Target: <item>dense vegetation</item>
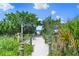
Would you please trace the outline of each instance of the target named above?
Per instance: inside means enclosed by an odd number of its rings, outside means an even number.
[[[70,56],[69,55],[73,56],[71,55],[77,55],[75,56],[79,55],[79,24],[78,26],[79,22],[79,17],[76,17],[72,19],[67,22],[62,24],[61,22],[60,24],[60,21],[61,19],[58,20],[59,22],[56,21],[56,22],[50,18],[46,18],[45,22],[44,20],[45,23],[43,23],[44,27],[43,34],[44,38],[47,40],[47,44],[50,40],[52,44],[52,46],[51,44],[52,50],[51,54],[50,52],[49,55],[54,55],[52,56],[56,55],[60,55],[58,56],[62,55],[66,56],[66,55]],[[58,26],[58,31],[55,35],[55,32],[52,30],[54,30],[53,26]],[[46,31],[47,28],[48,31]]]
[[[21,25],[22,23],[24,27],[24,31],[23,32],[24,32],[23,37],[24,35],[24,40],[25,40],[29,41],[31,37],[30,34],[34,33],[35,31],[36,26],[41,23],[40,22],[39,20],[38,22],[38,19],[35,14],[27,12],[21,11],[22,12],[16,11],[15,13],[11,12],[12,13],[5,14],[5,18],[0,21],[0,55],[7,56],[15,56],[19,55],[19,44],[20,46],[19,41],[17,34],[18,33],[20,33],[21,31]],[[25,43],[24,46],[24,55],[30,55],[32,52],[32,47],[29,43]]]
[[[0,56],[18,56],[19,54],[19,40],[15,39],[17,38],[13,36],[3,35],[5,36],[0,36]],[[31,54],[32,50],[32,46],[26,43],[24,46],[25,50],[24,48],[24,55],[26,56]],[[26,38],[29,39],[29,38],[30,37]]]
[[[42,25],[43,27],[42,34],[45,39],[45,42],[49,44],[50,41],[51,43],[51,47],[52,49],[51,54],[49,51],[49,55],[53,56],[55,55],[57,56],[66,55],[64,56],[69,55],[75,55],[75,56],[79,55],[79,24],[78,26],[79,22],[79,17],[76,17],[70,20],[65,23],[61,23],[61,19],[59,19],[55,20],[50,17],[48,17],[42,22],[38,21],[38,19],[35,14],[27,12],[21,11],[23,12],[16,11],[15,13],[11,13],[5,14],[5,18],[4,19],[0,21],[0,55],[3,56],[15,56],[19,55],[19,41],[16,35],[14,34],[22,32],[21,31],[21,24],[26,25],[24,28],[24,40],[30,41],[28,40],[32,37],[29,35],[35,33],[35,30],[38,25]],[[25,45],[24,43],[24,55],[30,55],[32,53],[33,49],[33,48],[30,44],[26,43]],[[58,28],[58,32],[55,33],[54,28],[55,27],[57,26]]]
[[[5,18],[1,21],[0,22],[0,33],[2,34],[6,33],[4,34],[8,33],[9,34],[14,34],[18,32],[20,32],[21,23],[22,24],[24,24],[25,25],[26,23],[26,27],[24,29],[24,34],[26,31],[26,33],[30,32],[30,33],[34,32],[35,28],[39,23],[38,19],[35,14],[34,14],[27,12],[21,11],[23,12],[16,11],[16,13],[11,13],[13,12],[6,14],[5,13]]]

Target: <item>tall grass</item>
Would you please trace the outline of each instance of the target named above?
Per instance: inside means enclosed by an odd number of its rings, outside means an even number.
[[[19,43],[18,40],[13,37],[11,37],[4,35],[6,36],[0,36],[0,56],[17,56],[19,53],[19,49],[18,51],[19,47]]]
[[[17,38],[15,38],[15,36],[2,35],[4,36],[0,36],[0,56],[18,56],[19,54],[19,40],[18,42]],[[24,47],[25,48],[24,51],[24,55],[26,56],[31,54],[32,52],[32,46],[28,44],[25,44]],[[30,37],[25,38],[28,39]]]
[[[62,56],[60,55],[67,56],[78,56],[79,54],[79,17],[75,17],[77,18],[74,18],[66,23],[62,24],[60,24],[58,25],[59,29],[57,36],[56,37],[58,38],[55,39],[55,35],[52,35],[51,34],[52,33],[47,33],[51,35],[51,37],[52,39],[52,52],[48,54],[50,55],[53,56]],[[48,37],[50,36],[45,34],[43,35],[47,41],[47,37],[49,41],[50,38]]]

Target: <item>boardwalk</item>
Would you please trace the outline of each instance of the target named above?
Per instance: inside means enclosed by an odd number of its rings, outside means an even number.
[[[49,49],[47,44],[45,44],[45,41],[42,36],[36,37],[38,36],[34,37],[33,43],[34,47],[34,52],[33,50],[32,56],[47,56],[48,54],[48,50],[49,52],[48,48]]]

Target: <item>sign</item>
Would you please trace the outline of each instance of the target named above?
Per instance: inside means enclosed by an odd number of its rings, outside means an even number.
[[[54,29],[55,32],[58,32],[58,26],[55,26]]]

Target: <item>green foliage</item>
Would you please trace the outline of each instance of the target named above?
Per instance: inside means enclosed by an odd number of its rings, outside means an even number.
[[[22,25],[26,24],[24,28],[24,34],[24,38],[25,40],[30,39],[30,35],[29,34],[34,33],[35,31],[36,26],[40,24],[41,25],[43,25],[43,29],[42,32],[44,39],[45,37],[45,42],[48,43],[48,40],[49,42],[51,38],[52,42],[51,40],[52,44],[52,48],[56,50],[53,50],[50,54],[49,52],[49,56],[58,56],[63,55],[67,56],[68,54],[68,56],[75,55],[73,56],[79,55],[79,17],[76,17],[72,19],[66,23],[61,24],[61,22],[60,24],[61,19],[55,20],[50,17],[48,17],[42,22],[38,21],[38,19],[35,14],[34,14],[27,12],[21,11],[23,12],[16,11],[16,13],[11,13],[5,14],[5,18],[1,21],[0,22],[0,35],[5,34],[9,34],[4,36],[0,36],[0,55],[3,56],[17,56],[19,53],[19,48],[18,50],[19,46],[19,43],[17,39],[12,36],[11,35],[13,35],[18,32],[20,32],[21,24],[24,24]],[[24,47],[24,55],[27,56],[25,55],[30,55],[33,50],[33,47],[31,45],[27,44],[25,44]],[[58,36],[56,41],[54,38],[54,27],[57,26],[58,26],[59,31],[58,32]],[[25,35],[27,32],[28,34],[29,35]],[[11,34],[10,36],[7,35]]]
[[[0,36],[0,56],[18,56],[19,54],[19,42],[14,36],[10,36],[4,35],[5,36]],[[33,49],[31,45],[27,44],[25,44],[24,47],[24,55],[26,55],[26,56],[31,54],[32,53],[32,49]],[[30,37],[25,37],[28,39]],[[28,35],[27,34],[27,36],[28,36]]]
[[[52,36],[54,32],[54,28],[55,26],[59,26],[60,22],[61,19],[55,20],[50,17],[47,17],[43,22],[43,27],[42,34],[45,39],[45,42],[48,43],[48,40],[49,42],[52,37],[54,36]],[[49,39],[49,38],[50,38],[50,39]]]
[[[65,50],[64,53],[65,56],[78,56],[78,54],[77,50],[74,50],[74,52],[71,48],[70,50]]]
[[[60,19],[57,21],[52,20],[51,17],[47,17],[49,18],[45,18],[47,19],[43,21],[44,30],[43,31],[43,37],[45,38],[46,42],[50,39],[49,36],[50,35],[52,39],[52,46],[53,50],[50,54],[49,52],[49,56],[62,56],[60,55],[69,56],[78,56],[79,54],[79,17],[76,17],[67,22],[62,24],[60,23]],[[57,41],[56,39],[55,41],[55,37],[52,36],[54,36],[53,33],[55,33],[51,31],[53,31],[53,27],[56,26],[57,25],[59,30],[58,31],[58,36],[56,36]]]
[[[45,33],[49,33],[50,31],[50,33],[54,31],[54,26],[61,24],[60,23],[60,18],[59,20],[55,20],[50,17],[47,17],[43,22],[43,29],[44,27],[43,32]]]
[[[18,40],[13,38],[15,37],[4,36],[0,36],[0,56],[17,56],[19,52],[18,50],[19,46],[19,42],[17,41]]]
[[[30,35],[28,34],[24,34],[24,40],[29,40],[30,39]]]
[[[26,24],[26,26],[24,32],[25,33],[29,33],[30,31],[30,33],[34,32],[35,28],[39,23],[38,19],[35,14],[34,14],[27,12],[21,11],[23,12],[16,11],[16,13],[11,13],[13,12],[6,14],[5,13],[5,18],[1,21],[0,22],[0,32],[4,34],[5,33],[14,34],[18,32],[20,32],[20,28],[22,23],[25,24]]]
[[[43,22],[44,33],[45,32],[50,32],[48,31],[52,30],[53,26],[53,19],[52,21],[51,17],[46,18]]]
[[[61,56],[61,53],[59,51],[56,51],[49,53],[49,56]]]
[[[31,55],[31,54],[33,51],[33,47],[31,45],[27,44],[25,44],[24,47],[24,55],[26,56]]]
[[[67,23],[69,28],[75,39],[79,39],[79,17],[76,17],[70,21],[67,22],[69,23]]]

